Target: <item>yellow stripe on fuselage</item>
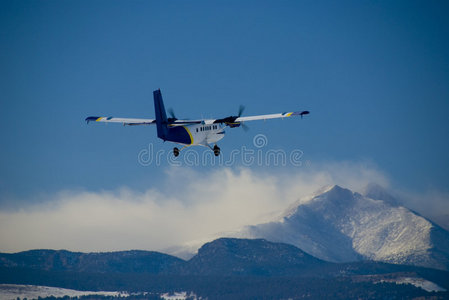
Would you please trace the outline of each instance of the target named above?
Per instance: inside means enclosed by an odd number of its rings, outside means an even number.
[[[96,119],[96,121],[100,121],[102,118],[103,117],[98,117],[100,118]]]
[[[288,114],[287,112],[286,117],[289,117],[294,113],[292,112],[289,113]]]
[[[182,126],[187,132],[189,134],[190,140],[191,140],[190,145],[192,145],[194,140],[192,135],[190,131],[186,126]]]

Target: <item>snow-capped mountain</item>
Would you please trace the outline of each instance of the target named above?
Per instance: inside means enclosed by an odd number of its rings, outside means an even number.
[[[376,186],[368,189],[365,196],[337,186],[333,186],[323,190],[309,198],[298,201],[277,220],[263,224],[248,226],[231,235],[242,238],[264,238],[270,241],[288,243],[296,246],[309,254],[321,259],[334,262],[346,262],[366,259],[401,264],[408,264],[449,270],[449,233],[418,214],[398,204],[393,198]]]
[[[253,238],[262,238],[270,241],[291,244],[311,255],[324,260],[334,262],[351,262],[363,260],[370,260],[401,264],[407,264],[449,270],[449,232],[404,206],[382,188],[376,185],[371,185],[366,188],[364,195],[336,186],[326,187],[314,194],[304,199],[300,199],[271,222],[255,225],[249,225],[236,232],[215,235],[207,238],[170,249],[169,253],[186,259],[191,258],[202,244],[220,237]]]

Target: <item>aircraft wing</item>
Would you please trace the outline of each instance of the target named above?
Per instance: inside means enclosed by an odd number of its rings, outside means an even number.
[[[146,119],[128,118],[124,118],[104,117],[91,116],[84,119],[87,123],[92,122],[96,122],[117,123],[121,123],[124,125],[130,125],[128,126],[137,125],[149,125],[156,124],[156,120],[152,119]]]
[[[252,116],[240,117],[236,118],[234,122],[242,122],[258,120],[263,120],[279,118],[283,118],[295,116],[302,116],[310,113],[307,111],[299,111],[295,112],[290,112],[271,114]]]
[[[169,120],[169,124],[172,125],[182,125],[195,124],[199,124],[204,123],[204,120],[180,120],[176,119],[175,121],[170,122],[170,118]]]
[[[151,125],[156,124],[156,120],[154,119],[148,119],[126,118],[104,117],[102,117],[92,116],[85,119],[87,123],[92,122],[121,123],[124,125],[132,126],[135,125]],[[172,126],[182,125],[195,124],[199,124],[203,122],[202,120],[177,120],[179,119],[172,120],[168,119],[169,123],[168,124]]]
[[[219,119],[211,120],[206,120],[206,124],[208,124],[208,122],[225,124],[231,127],[236,127],[240,126],[240,123],[248,121],[263,120],[279,118],[284,118],[294,116],[299,116],[304,117],[302,116],[308,114],[311,112],[307,111],[287,112],[274,114],[259,115],[255,116],[250,116],[242,117],[240,116],[243,110],[241,106],[238,116],[231,116]]]

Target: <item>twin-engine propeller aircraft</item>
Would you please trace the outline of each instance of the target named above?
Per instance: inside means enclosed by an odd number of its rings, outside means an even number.
[[[310,113],[308,111],[294,112],[290,112],[253,116],[242,117],[243,106],[241,106],[237,116],[229,116],[224,118],[218,119],[186,120],[181,120],[176,118],[172,110],[169,110],[170,116],[168,119],[167,117],[160,89],[153,91],[155,111],[155,119],[144,119],[126,118],[104,117],[90,116],[85,119],[88,124],[90,121],[103,122],[121,123],[125,126],[144,125],[156,125],[158,137],[165,141],[173,142],[179,144],[184,145],[181,150],[189,146],[199,145],[209,147],[217,157],[220,153],[220,149],[216,143],[224,137],[225,131],[225,127],[235,128],[241,126],[245,128],[243,123],[249,121],[291,117],[294,116],[303,116]],[[174,156],[178,156],[180,151],[176,146],[173,150]],[[214,143],[214,147],[210,146]]]

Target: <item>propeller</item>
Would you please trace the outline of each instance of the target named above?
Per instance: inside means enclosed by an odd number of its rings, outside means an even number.
[[[174,111],[171,107],[170,109],[169,107],[168,112],[170,116],[171,117],[175,119],[177,119],[175,115]]]
[[[248,127],[244,122],[239,122],[241,126],[241,127],[246,133],[249,129],[249,125]],[[245,106],[243,105],[241,105],[239,106],[238,117],[240,117],[245,109]]]
[[[239,108],[238,113],[238,117],[241,117],[242,114],[245,109],[245,106],[244,105],[240,105]],[[249,130],[249,126],[248,126],[244,123],[243,122],[239,122],[240,125],[242,129],[246,132]]]
[[[170,116],[170,118],[168,118],[168,122],[171,123],[177,120],[178,120],[175,115],[174,111],[171,107],[170,109],[169,107],[168,112]]]
[[[215,120],[214,123],[223,123],[232,128],[236,127],[240,127],[240,126],[246,131],[250,128],[244,124],[242,123],[244,122],[236,122],[236,119],[240,117],[245,109],[245,107],[244,105],[240,105],[238,110],[238,114],[235,116],[231,116]]]
[[[244,105],[240,105],[239,108],[238,113],[238,117],[240,117],[245,109],[245,106]]]

